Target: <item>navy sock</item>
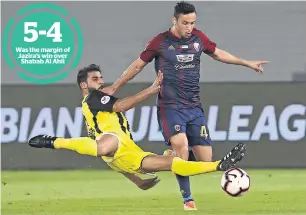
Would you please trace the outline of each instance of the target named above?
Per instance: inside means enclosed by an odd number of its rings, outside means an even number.
[[[189,150],[189,154],[188,161],[197,161],[194,155],[192,150],[190,148]]]
[[[184,202],[186,202],[192,200],[191,192],[190,188],[190,184],[189,177],[184,176],[176,175],[177,181],[178,181],[181,193],[184,200]]]

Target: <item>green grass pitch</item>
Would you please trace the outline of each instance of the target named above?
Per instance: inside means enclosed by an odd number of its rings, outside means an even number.
[[[198,211],[183,211],[181,198],[175,176],[168,172],[160,173],[161,182],[151,190],[145,191],[140,190],[121,175],[111,171],[85,170],[83,171],[40,171],[30,172],[26,171],[2,172],[2,215],[9,215],[120,215],[156,215],[160,214],[173,215],[187,214],[236,215],[248,214],[257,215],[306,215],[306,170],[246,170],[251,178],[251,187],[249,193],[242,197],[234,198],[226,195],[220,188],[221,172],[191,177],[193,195],[197,203]]]

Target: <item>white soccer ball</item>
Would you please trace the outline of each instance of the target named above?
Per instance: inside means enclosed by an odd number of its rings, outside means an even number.
[[[250,178],[247,172],[240,168],[232,168],[224,172],[224,173],[221,180],[221,186],[224,191],[229,195],[233,197],[237,197],[241,196],[245,194],[249,191],[250,185]]]

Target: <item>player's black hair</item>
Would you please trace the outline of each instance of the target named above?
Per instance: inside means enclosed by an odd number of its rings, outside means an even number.
[[[174,8],[174,16],[177,20],[178,18],[182,13],[184,15],[192,13],[196,13],[196,10],[194,5],[190,3],[183,1],[179,1],[181,2],[178,2]]]
[[[77,80],[77,82],[79,87],[81,82],[86,82],[88,77],[88,73],[95,71],[99,71],[101,74],[101,70],[99,65],[93,64],[91,64],[83,68],[78,71]]]

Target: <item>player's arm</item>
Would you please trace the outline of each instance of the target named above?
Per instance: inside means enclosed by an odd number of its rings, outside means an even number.
[[[160,44],[162,40],[162,36],[158,35],[149,41],[148,45],[140,55],[140,57],[133,62],[123,73],[112,85],[103,89],[103,93],[104,92],[111,95],[113,94],[122,86],[127,82],[133,79],[138,73],[142,71],[145,66],[149,63],[159,54],[159,50]]]
[[[163,76],[161,72],[159,72],[157,77],[153,84],[148,88],[136,94],[116,101],[113,107],[113,111],[118,112],[123,112],[128,110],[134,107],[141,102],[145,100],[150,96],[159,92],[161,83],[163,78]]]
[[[213,59],[223,63],[230,64],[245,66],[249,68],[253,69],[257,72],[258,72],[262,73],[263,71],[262,64],[268,63],[268,61],[250,61],[237,57],[226,51],[220,49],[216,47],[216,43],[212,42],[205,34],[200,31],[196,31],[198,35],[201,39],[204,47],[203,52],[212,57]]]
[[[114,93],[122,86],[127,82],[133,79],[137,74],[143,70],[143,69],[147,64],[147,62],[143,61],[140,57],[134,61],[122,74],[110,87],[111,87],[113,92],[110,93]]]
[[[243,66],[253,69],[257,72],[258,72],[262,73],[263,71],[262,64],[268,63],[268,61],[251,61],[245,60],[241,58],[235,56],[226,51],[216,48],[214,52],[210,54],[209,55],[214,59],[220,62],[228,64],[240,65]]]
[[[198,36],[201,38],[203,45],[203,52],[210,56],[214,59],[221,62],[231,64],[243,65],[245,66],[247,65],[247,61],[234,56],[227,52],[220,49],[216,47],[216,43],[210,40],[205,34],[200,31],[197,31]]]
[[[232,64],[246,66],[248,65],[248,62],[245,60],[237,57],[223,50],[216,48],[215,47],[215,51],[213,53],[209,54],[212,58],[218,61],[229,64]]]
[[[153,187],[158,183],[159,183],[160,179],[157,176],[153,178],[146,179],[142,179],[138,176],[134,174],[128,173],[122,173],[124,176],[137,185],[140,189],[145,190],[151,189]]]
[[[159,92],[161,81],[162,83],[163,76],[161,72],[159,72],[157,77],[153,84],[148,88],[134,95],[124,98],[120,99],[113,96],[97,90],[92,92],[91,93],[87,100],[87,103],[92,110],[96,111],[117,112],[123,112],[128,110],[134,107],[138,104],[146,99],[150,96],[158,92]]]

